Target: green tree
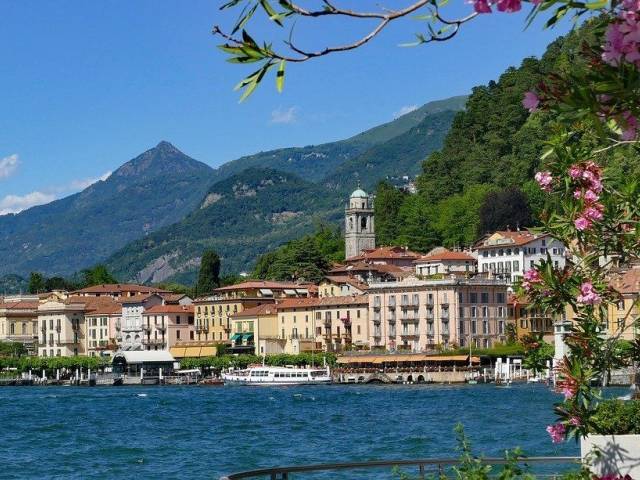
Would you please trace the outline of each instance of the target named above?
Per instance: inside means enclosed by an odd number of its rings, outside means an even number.
[[[377,186],[375,194],[374,212],[375,216],[375,222],[376,244],[381,246],[394,244],[398,235],[399,213],[405,199],[405,194],[386,181],[382,181]]]
[[[212,250],[205,250],[202,255],[196,290],[198,295],[207,294],[211,293],[214,289],[219,287],[220,283],[220,259],[217,253]]]
[[[29,293],[34,294],[40,293],[46,291],[45,282],[45,278],[41,273],[37,272],[31,272],[30,274],[28,290],[29,290]]]
[[[96,285],[107,284],[111,284],[118,283],[118,280],[111,275],[107,268],[104,264],[98,264],[90,268],[86,269],[81,272],[82,277],[82,281],[83,287],[87,287]]]
[[[532,217],[527,198],[522,191],[516,188],[508,188],[503,190],[489,192],[485,197],[479,211],[479,229],[478,233],[481,235],[499,230],[504,230],[508,228],[514,229],[534,226],[534,221]]]

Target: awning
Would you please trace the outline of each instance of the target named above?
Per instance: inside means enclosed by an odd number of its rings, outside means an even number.
[[[170,353],[176,358],[183,358],[185,353],[186,348],[184,347],[171,347],[170,349]]]
[[[203,357],[215,356],[216,354],[216,347],[212,346],[203,346],[200,351],[200,356]]]
[[[262,295],[269,296],[273,296],[273,291],[270,289],[260,289],[259,291]]]
[[[242,335],[243,342],[244,341],[252,341],[254,337],[254,334],[252,333],[246,333]]]
[[[296,290],[292,289],[284,289],[284,293],[287,295],[296,295]]]
[[[446,356],[419,354],[392,354],[390,355],[359,355],[338,357],[337,362],[340,364],[375,364],[413,362],[427,362],[431,363],[448,362],[454,362],[468,364],[470,358],[465,355],[452,355]],[[473,364],[480,364],[480,358],[475,356],[471,358]]]
[[[304,295],[308,294],[308,289],[304,288],[302,289],[296,289],[296,291],[298,294],[302,294]]]
[[[243,334],[239,333],[234,333],[236,334],[232,335],[231,339],[229,340],[234,341],[241,339],[243,336]]]

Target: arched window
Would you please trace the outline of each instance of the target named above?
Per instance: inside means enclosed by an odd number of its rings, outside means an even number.
[[[362,217],[361,220],[361,228],[362,230],[366,230],[367,226],[367,217]]]
[[[351,216],[349,219],[349,230],[353,230],[354,226],[353,225],[353,219]]]

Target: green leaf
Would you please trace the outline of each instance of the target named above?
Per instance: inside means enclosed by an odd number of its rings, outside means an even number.
[[[285,67],[286,61],[282,60],[280,63],[278,70],[276,74],[276,86],[279,93],[283,92],[284,83]]]
[[[262,7],[268,15],[270,19],[276,23],[280,26],[284,26],[283,25],[280,19],[278,12],[276,12],[270,4],[268,0],[260,0],[260,3]]]
[[[243,29],[246,24],[256,11],[258,4],[256,3],[246,14],[245,12],[247,8],[246,6],[243,10],[231,33],[233,36],[238,30]]]

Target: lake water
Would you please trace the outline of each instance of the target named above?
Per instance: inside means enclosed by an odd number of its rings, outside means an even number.
[[[578,455],[575,441],[558,447],[550,442],[544,427],[553,421],[552,403],[560,398],[542,385],[515,385],[509,389],[488,385],[462,386],[422,386],[201,387],[0,387],[0,458],[3,469],[0,478],[67,478],[72,479],[103,478],[216,478],[226,473],[268,466],[373,459],[456,457],[453,429],[457,421],[462,423],[477,452],[489,456],[501,456],[505,448],[522,447],[527,455]],[[325,478],[354,478],[343,472]]]

